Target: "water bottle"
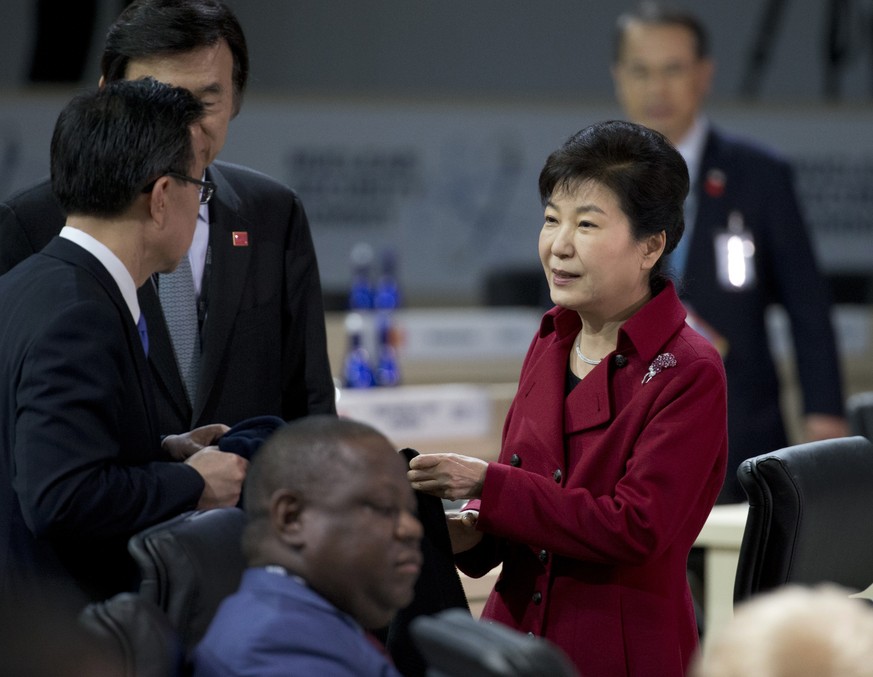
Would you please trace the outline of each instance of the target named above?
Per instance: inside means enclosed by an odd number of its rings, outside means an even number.
[[[368,352],[362,342],[363,320],[360,314],[350,313],[346,319],[345,325],[348,338],[348,347],[343,366],[343,384],[349,388],[368,388],[375,385],[375,379]]]
[[[374,298],[374,307],[377,309],[388,310],[397,309],[400,305],[400,292],[396,272],[396,257],[393,250],[387,248],[382,254],[381,269],[381,273],[377,283]]]
[[[390,312],[381,312],[378,319],[378,357],[375,378],[377,386],[397,386],[400,381],[400,373],[397,356],[396,343],[396,333],[393,329]]]
[[[350,258],[353,278],[349,295],[349,309],[353,311],[368,310],[374,308],[374,291],[371,276],[371,271],[373,259],[373,251],[371,246],[365,243],[359,243],[353,247]]]

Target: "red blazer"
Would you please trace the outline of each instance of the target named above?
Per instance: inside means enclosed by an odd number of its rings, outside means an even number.
[[[581,323],[577,313],[556,307],[547,313],[524,361],[517,394],[506,419],[499,461],[488,466],[479,509],[479,527],[487,535],[477,547],[457,557],[459,568],[471,575],[482,575],[502,561],[503,569],[482,616],[553,641],[567,653],[584,676],[683,675],[697,644],[696,624],[686,577],[687,556],[723,484],[727,454],[725,377],[721,359],[711,344],[684,323],[685,313],[671,284],[635,314],[620,330],[617,348],[565,397],[568,356]],[[658,357],[671,354],[676,365],[648,370]]]

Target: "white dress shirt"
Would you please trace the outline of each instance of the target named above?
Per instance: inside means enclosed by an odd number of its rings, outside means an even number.
[[[92,254],[104,267],[112,277],[121,293],[133,319],[134,324],[138,323],[141,312],[138,302],[135,283],[129,271],[119,258],[107,247],[101,242],[89,234],[77,228],[70,226],[64,226],[58,235],[76,244]]]

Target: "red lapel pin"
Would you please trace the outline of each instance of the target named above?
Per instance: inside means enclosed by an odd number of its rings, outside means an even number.
[[[726,176],[724,172],[719,169],[711,169],[707,174],[704,185],[705,192],[712,198],[719,198],[724,194],[726,183]]]
[[[248,231],[233,231],[232,234],[233,247],[247,247],[249,244],[248,235]]]

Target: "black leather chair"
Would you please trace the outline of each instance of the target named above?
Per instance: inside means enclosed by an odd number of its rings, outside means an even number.
[[[500,624],[474,620],[470,614],[458,609],[450,609],[431,616],[423,616],[414,620],[411,627],[412,636],[428,664],[427,677],[575,677],[579,674],[569,660],[558,647],[541,638],[530,637]]]
[[[141,576],[139,595],[154,604],[166,614],[182,641],[186,652],[190,652],[204,635],[221,601],[237,590],[246,564],[240,544],[246,517],[241,509],[234,507],[186,513],[142,531],[130,539],[127,548],[139,567]]]
[[[246,519],[241,508],[224,508],[205,511],[189,512],[147,529],[131,538],[127,546],[140,571],[139,595],[163,610],[182,639],[187,656],[204,635],[222,600],[237,590],[243,573],[247,565],[241,549],[241,538]],[[426,667],[409,634],[409,624],[416,617],[454,606],[470,617],[469,609],[461,582],[454,565],[445,517],[440,499],[417,492],[418,513],[424,527],[422,547],[424,562],[412,604],[398,612],[390,625],[378,633],[398,669],[405,675],[423,675]],[[418,454],[414,449],[404,449],[400,452],[408,459]]]
[[[91,635],[100,639],[117,667],[116,677],[178,677],[184,674],[185,658],[182,643],[167,617],[155,604],[135,593],[120,593],[105,601],[90,603],[79,615],[78,622]]]
[[[860,435],[870,440],[873,440],[873,390],[852,395],[847,399],[846,406],[849,426],[851,435]]]
[[[744,461],[738,469],[738,478],[749,498],[749,512],[740,551],[734,590],[734,604],[740,602],[755,594],[789,583],[809,585],[827,581],[858,592],[866,590],[873,581],[873,540],[870,536],[870,517],[873,512],[873,443],[863,437],[857,436],[807,443],[785,448]]]

